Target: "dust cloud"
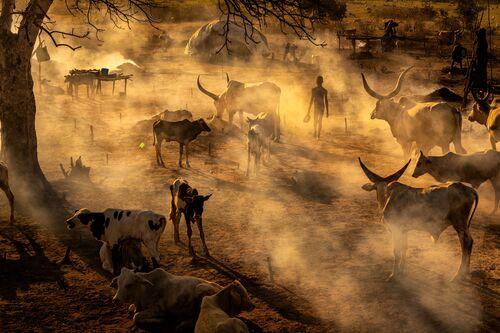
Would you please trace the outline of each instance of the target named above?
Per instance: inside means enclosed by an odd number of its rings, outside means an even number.
[[[405,161],[385,122],[368,119],[376,101],[362,89],[360,72],[366,72],[371,85],[382,93],[392,89],[401,69],[414,64],[412,59],[402,56],[385,65],[394,71],[390,74],[381,74],[379,64],[376,73],[367,61],[350,61],[336,51],[336,36],[323,32],[317,38],[330,42],[327,48],[314,47],[306,42],[298,42],[306,68],[280,63],[270,66],[263,61],[219,64],[201,63],[182,55],[184,43],[200,22],[162,25],[174,41],[166,51],[152,51],[147,40],[156,30],[135,24],[132,31],[109,28],[102,34],[103,42],[82,40],[83,48],[76,51],[50,47],[52,62],[42,67],[42,76],[64,88],[64,75],[72,68],[108,68],[115,70],[125,62],[138,68],[129,85],[127,98],[110,95],[110,86],[102,87],[106,96],[87,99],[85,89],[81,86],[79,98],[45,95],[37,100],[39,112],[38,131],[42,168],[47,176],[70,202],[96,210],[117,206],[155,210],[168,214],[168,185],[177,176],[185,177],[204,194],[215,193],[206,206],[207,240],[214,255],[229,258],[267,282],[271,273],[276,284],[287,288],[307,301],[318,316],[343,331],[361,332],[380,331],[434,331],[436,327],[449,330],[475,331],[482,315],[479,297],[471,286],[451,285],[448,281],[459,266],[460,247],[454,230],[448,229],[435,245],[425,233],[410,233],[408,256],[408,277],[397,283],[385,283],[392,264],[392,251],[390,235],[381,223],[374,193],[365,193],[360,187],[368,181],[357,164],[358,155],[375,169],[388,174],[398,169]],[[176,168],[178,145],[168,143],[163,152],[167,162],[167,171],[155,166],[151,129],[137,131],[134,125],[166,109],[188,108],[196,118],[209,118],[215,111],[212,100],[196,89],[196,77],[202,73],[203,86],[217,94],[225,89],[225,72],[233,79],[245,82],[272,81],[282,88],[281,105],[284,144],[272,145],[271,160],[259,176],[244,177],[247,158],[245,132],[232,136],[213,135],[200,138],[193,148],[192,159],[193,170]],[[324,139],[319,142],[312,141],[312,124],[303,122],[316,75],[323,75],[330,96],[331,116],[324,120]],[[93,185],[68,184],[62,181],[58,165],[80,156],[92,169]],[[416,74],[409,73],[400,96],[424,92],[437,87],[415,80]],[[484,132],[474,125],[465,146],[472,151],[485,148]],[[287,37],[271,35],[270,46],[281,53]],[[408,171],[401,181],[415,185],[429,182],[429,178],[411,179]],[[212,162],[206,154],[207,142],[214,142],[216,158]],[[162,242],[171,243],[172,226],[168,226]],[[312,55],[320,59],[319,66],[311,64]],[[95,135],[91,143],[89,128],[92,124]],[[38,75],[34,64],[34,78]]]

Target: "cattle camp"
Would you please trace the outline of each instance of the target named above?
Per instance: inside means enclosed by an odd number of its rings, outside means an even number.
[[[500,324],[500,106],[497,102],[500,84],[500,0],[64,0],[0,0],[0,332],[325,333],[343,332],[454,333],[499,332]]]

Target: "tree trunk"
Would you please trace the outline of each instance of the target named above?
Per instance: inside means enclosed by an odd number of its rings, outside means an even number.
[[[33,47],[31,43],[19,43],[15,36],[4,36],[0,41],[0,119],[2,128],[1,139],[2,157],[7,163],[13,181],[18,191],[27,191],[33,194],[44,196],[52,191],[39,165],[37,151],[37,139],[35,125],[36,106],[31,71],[31,57]]]

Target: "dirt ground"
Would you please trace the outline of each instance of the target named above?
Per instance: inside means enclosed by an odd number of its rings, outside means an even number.
[[[37,97],[39,156],[45,175],[74,209],[85,207],[97,211],[110,207],[148,209],[168,215],[170,195],[168,187],[176,177],[184,177],[203,194],[214,193],[205,206],[204,221],[210,258],[201,256],[201,244],[195,229],[194,245],[199,257],[191,258],[186,247],[174,245],[172,225],[168,225],[161,240],[162,267],[172,273],[192,275],[225,284],[237,278],[244,284],[257,307],[253,312],[242,314],[252,332],[462,332],[497,331],[500,323],[500,215],[487,215],[492,207],[493,190],[488,183],[479,188],[480,204],[471,226],[474,240],[470,282],[450,283],[460,261],[460,246],[455,232],[449,227],[435,244],[426,233],[410,232],[407,276],[399,282],[386,282],[392,263],[391,236],[381,223],[375,195],[360,189],[367,180],[356,162],[359,156],[374,170],[386,175],[395,171],[406,162],[386,123],[369,119],[369,113],[376,103],[361,89],[360,70],[367,72],[371,82],[380,82],[379,91],[391,89],[400,69],[408,64],[417,65],[406,81],[403,93],[424,91],[436,86],[424,71],[436,78],[443,63],[438,59],[417,59],[398,54],[365,62],[362,69],[332,47],[321,51],[325,61],[318,70],[308,66],[255,64],[215,65],[192,62],[182,54],[182,46],[149,56],[137,56],[147,73],[134,75],[127,97],[112,95],[109,85],[104,87],[104,96],[87,99],[81,90],[80,97],[42,95]],[[0,331],[8,332],[124,332],[133,326],[125,307],[112,304],[111,275],[101,269],[98,252],[100,244],[92,239],[88,230],[66,230],[64,221],[67,216],[29,215],[18,209],[15,225],[8,225],[6,200],[2,199],[0,231]],[[220,92],[225,84],[225,71],[234,79],[248,82],[270,79],[282,88],[283,140],[272,146],[271,159],[258,176],[246,177],[246,137],[239,131],[232,135],[215,132],[201,137],[192,145],[191,168],[177,168],[178,145],[170,142],[162,149],[167,168],[156,167],[150,127],[140,129],[135,124],[165,109],[189,108],[196,117],[209,117],[213,112],[212,101],[196,89],[196,76],[201,73],[204,86]],[[323,74],[331,96],[332,115],[324,121],[324,132],[320,141],[312,139],[312,124],[302,122],[310,89],[318,73]],[[91,169],[92,185],[63,180],[59,165],[79,156]],[[464,146],[471,152],[489,148],[486,130],[464,120]],[[429,176],[413,179],[408,171],[401,181],[417,187],[436,183]],[[58,264],[69,244],[72,248],[70,264]],[[382,64],[395,72],[384,76],[373,71]],[[185,228],[182,224],[181,238],[186,241]],[[275,35],[275,43],[283,41],[283,37]],[[94,141],[90,137],[90,124],[94,130]]]

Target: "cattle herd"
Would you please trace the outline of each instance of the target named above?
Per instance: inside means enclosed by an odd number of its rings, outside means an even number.
[[[444,87],[426,96],[404,96],[397,102],[393,99],[400,91],[408,69],[402,72],[393,91],[386,95],[381,95],[370,88],[363,74],[362,79],[366,93],[377,99],[376,106],[370,117],[385,120],[407,159],[414,153],[419,153],[412,177],[429,174],[440,183],[426,188],[411,187],[398,181],[410,164],[411,159],[398,171],[391,175],[383,177],[372,171],[359,159],[362,170],[370,182],[361,187],[367,191],[374,191],[385,222],[393,236],[394,260],[391,279],[396,278],[405,271],[408,231],[419,230],[428,232],[435,241],[450,224],[456,230],[461,244],[462,260],[455,279],[463,279],[468,276],[473,242],[469,228],[479,200],[476,188],[488,180],[493,186],[495,195],[493,215],[498,208],[500,199],[500,152],[496,152],[496,142],[500,141],[500,109],[495,103],[477,97],[469,119],[486,125],[493,150],[467,154],[461,142],[462,114],[455,105],[462,99]],[[203,248],[203,255],[209,256],[209,250],[206,244],[202,217],[205,204],[213,194],[201,194],[184,179],[178,177],[170,186],[170,213],[168,218],[155,212],[112,208],[97,213],[85,208],[77,210],[66,222],[69,230],[81,225],[89,229],[93,237],[102,243],[99,253],[103,269],[115,275],[111,285],[118,288],[112,301],[131,304],[129,309],[136,324],[163,324],[168,321],[174,321],[178,327],[188,326],[196,332],[248,332],[245,322],[235,317],[242,311],[251,311],[254,307],[243,285],[237,280],[224,287],[195,277],[174,275],[160,268],[159,242],[169,219],[174,227],[174,242],[180,242],[179,228],[182,215],[186,221],[189,255],[196,255],[191,239],[193,223],[197,226]],[[251,157],[255,160],[254,171],[258,172],[261,158],[270,159],[271,141],[280,142],[280,116],[279,109],[281,89],[273,83],[248,84],[228,79],[226,91],[218,95],[207,90],[201,85],[199,75],[196,84],[200,91],[213,99],[216,110],[215,118],[221,118],[226,110],[231,125],[234,114],[239,113],[243,129],[243,112],[253,114],[255,118],[247,117],[247,175],[249,175]],[[182,168],[182,154],[185,146],[186,166],[190,168],[189,157],[189,144],[203,132],[211,132],[211,127],[202,119],[193,120],[192,114],[186,110],[166,112],[154,122],[152,127],[157,165],[165,167],[161,152],[162,141],[177,141],[180,146],[178,165]],[[14,198],[9,188],[7,167],[0,163],[0,186],[9,199],[13,221]],[[428,156],[429,151],[436,146],[442,150],[442,156]],[[152,270],[142,252],[143,245],[151,256]],[[448,151],[451,142],[458,154]]]

